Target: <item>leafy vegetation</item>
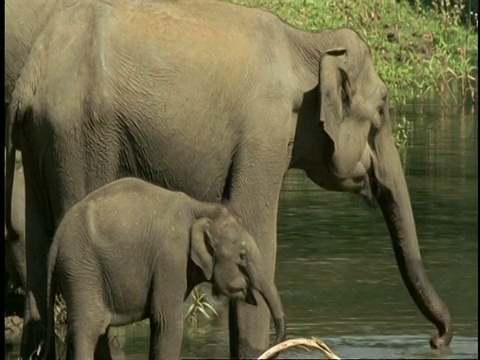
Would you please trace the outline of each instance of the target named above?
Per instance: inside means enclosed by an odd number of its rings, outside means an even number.
[[[197,286],[193,289],[189,298],[191,303],[187,311],[186,317],[187,323],[191,329],[196,330],[198,325],[199,314],[202,314],[206,319],[210,320],[214,316],[218,316],[218,314],[214,307],[209,302],[207,298],[207,294],[205,290],[201,286]]]
[[[397,108],[404,104],[432,95],[439,96],[443,102],[463,102],[468,98],[475,100],[477,88],[476,79],[477,64],[478,19],[475,13],[469,14],[466,5],[468,0],[432,0],[428,6],[419,0],[404,1],[384,0],[230,0],[233,2],[250,6],[265,7],[295,27],[310,31],[317,31],[328,28],[347,27],[355,29],[371,46],[376,68],[389,87],[390,97],[392,106]]]

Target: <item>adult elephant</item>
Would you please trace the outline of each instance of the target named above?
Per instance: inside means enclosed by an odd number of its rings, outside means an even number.
[[[276,253],[276,216],[280,189],[285,172],[291,168],[303,169],[316,184],[330,190],[357,193],[380,206],[392,239],[394,251],[402,277],[413,299],[425,317],[437,326],[439,334],[430,340],[433,347],[447,346],[453,337],[449,311],[430,284],[421,259],[408,189],[391,133],[387,88],[374,69],[368,45],[353,30],[341,29],[309,33],[292,28],[267,11],[219,2],[181,2],[117,8],[103,3],[82,2],[54,16],[37,40],[15,88],[11,104],[14,145],[22,151],[26,182],[27,300],[23,355],[33,348],[32,324],[45,322],[45,260],[51,237],[60,218],[78,200],[101,185],[125,176],[138,177],[170,189],[182,191],[199,200],[226,203],[244,219],[247,229],[257,241],[266,265],[267,278],[273,279]],[[260,300],[257,308],[230,303],[230,356],[239,358],[255,355],[267,346],[269,319],[266,304]]]

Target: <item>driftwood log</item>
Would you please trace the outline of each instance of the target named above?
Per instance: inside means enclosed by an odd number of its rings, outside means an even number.
[[[303,338],[296,338],[287,340],[276,345],[272,347],[263,353],[258,359],[273,359],[278,356],[280,352],[284,351],[289,348],[294,347],[300,347],[306,349],[308,352],[308,348],[312,348],[316,349],[320,351],[324,354],[327,359],[332,360],[340,360],[340,358],[321,340],[317,338],[313,337],[311,339]]]

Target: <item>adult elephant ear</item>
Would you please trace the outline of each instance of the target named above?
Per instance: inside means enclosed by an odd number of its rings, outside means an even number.
[[[353,91],[350,77],[346,70],[347,58],[348,54],[346,48],[335,48],[325,52],[322,57],[319,68],[319,118],[325,131],[333,141],[334,147],[332,162],[334,172],[341,178],[347,178],[352,175],[357,164],[360,160],[365,149],[367,141],[369,128],[369,122],[362,118],[358,119],[353,116],[345,117],[345,112],[352,110],[353,96]]]

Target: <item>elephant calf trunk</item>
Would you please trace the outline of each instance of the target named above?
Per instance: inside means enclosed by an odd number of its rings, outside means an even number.
[[[252,251],[255,261],[250,262],[247,268],[247,272],[251,282],[252,287],[259,292],[264,299],[271,313],[273,319],[276,332],[276,343],[280,343],[286,339],[286,322],[281,299],[273,279],[269,281],[264,277],[265,272],[263,268],[260,264],[262,264],[261,257],[258,251]]]
[[[276,343],[280,343],[286,339],[286,325],[285,316],[283,311],[283,307],[281,301],[278,291],[273,283],[267,283],[266,281],[262,281],[258,289],[261,294],[266,302],[272,315],[276,332]]]
[[[283,316],[279,318],[274,318],[274,322],[276,333],[276,343],[280,343],[284,341],[286,338],[286,326],[285,317]]]

